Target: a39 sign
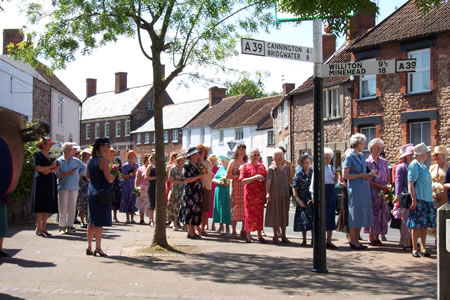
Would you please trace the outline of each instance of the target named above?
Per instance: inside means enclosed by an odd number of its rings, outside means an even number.
[[[241,53],[246,54],[261,56],[271,57],[275,58],[296,60],[299,61],[312,62],[314,61],[313,52],[313,48],[305,47],[301,46],[284,44],[280,43],[270,42],[259,40],[241,38]]]

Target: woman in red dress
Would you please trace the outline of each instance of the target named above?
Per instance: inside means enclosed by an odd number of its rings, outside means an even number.
[[[245,222],[246,242],[250,243],[254,242],[251,236],[252,231],[258,231],[258,239],[261,243],[265,241],[262,235],[265,198],[265,179],[267,175],[267,171],[264,165],[260,161],[260,152],[257,148],[251,151],[250,158],[250,162],[241,167],[239,180],[244,184],[244,195],[245,217]]]

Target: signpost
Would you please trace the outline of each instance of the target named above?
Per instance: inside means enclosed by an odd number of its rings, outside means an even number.
[[[349,76],[353,76],[375,74],[386,74],[406,72],[415,72],[416,64],[416,59],[395,59],[393,60],[380,60],[374,61],[352,62],[338,63],[330,64],[326,64],[322,65],[322,77]]]
[[[276,58],[293,60],[309,62],[314,62],[313,48],[301,46],[284,44],[280,43],[258,40],[242,38],[241,41],[241,53],[246,54]]]

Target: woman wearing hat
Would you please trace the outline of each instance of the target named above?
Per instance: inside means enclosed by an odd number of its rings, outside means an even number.
[[[432,182],[435,182],[444,185],[446,173],[448,167],[447,158],[447,150],[445,146],[436,146],[433,151],[432,156],[436,164],[431,165],[429,169],[432,177]],[[437,194],[434,203],[434,207],[437,209],[448,202],[446,193],[444,191]]]
[[[179,229],[178,218],[182,199],[184,180],[183,172],[183,168],[186,158],[184,153],[181,153],[176,156],[176,163],[169,171],[168,178],[171,183],[171,189],[169,193],[169,197],[167,207],[167,221],[173,223],[173,230],[175,231]]]
[[[138,167],[136,163],[137,156],[135,151],[129,150],[126,155],[128,162],[123,165],[121,177],[124,179],[121,183],[121,191],[122,195],[119,212],[126,213],[126,223],[135,223],[134,218],[134,214],[137,210],[136,205],[136,194],[133,193],[134,187],[135,178]]]
[[[433,203],[432,184],[431,174],[425,164],[428,157],[429,149],[424,143],[422,143],[415,146],[414,149],[415,159],[408,165],[408,185],[412,200],[407,225],[411,229],[412,235],[412,256],[417,257],[422,256],[429,257],[430,253],[426,249],[426,238],[427,228],[436,228]],[[420,236],[421,242],[421,247],[420,252],[417,248],[417,241]]]
[[[48,214],[58,213],[57,178],[56,173],[60,171],[56,161],[52,158],[50,158],[49,152],[51,148],[55,143],[50,139],[43,138],[36,145],[41,151],[35,153],[33,163],[36,171],[34,177],[32,191],[32,210],[36,216],[36,235],[41,236],[51,236],[51,234],[47,232],[46,226]]]
[[[201,208],[203,197],[203,188],[201,180],[203,176],[197,166],[198,161],[200,157],[200,151],[195,147],[191,147],[187,152],[188,162],[183,165],[183,175],[185,184],[183,188],[182,203],[180,214],[181,222],[189,227],[187,237],[191,239],[202,238],[195,233],[195,226],[199,226],[201,223]]]
[[[400,195],[404,192],[408,192],[408,166],[413,159],[414,153],[414,148],[413,144],[406,144],[400,148],[400,158],[402,162],[396,167],[395,176],[395,191],[396,197],[394,201],[396,202],[400,200]],[[400,243],[403,247],[403,250],[407,251],[407,250],[411,251],[411,234],[410,229],[405,225],[408,219],[409,213],[409,209],[402,208],[402,223],[400,229]]]
[[[89,183],[85,175],[86,174],[81,174],[79,181],[79,188],[77,200],[77,210],[78,210],[81,221],[81,223],[80,227],[83,228],[87,228],[87,197],[88,183]],[[90,149],[86,148],[87,149],[82,150],[80,157],[82,162],[86,165],[87,165],[92,153]]]
[[[88,246],[86,250],[86,255],[92,255],[96,256],[98,254],[103,257],[107,256],[102,249],[101,245],[103,226],[111,226],[112,224],[111,211],[112,207],[111,203],[104,203],[98,200],[102,190],[110,190],[111,188],[110,184],[113,182],[116,176],[112,176],[107,157],[110,149],[108,138],[99,138],[95,140],[92,152],[92,157],[88,162],[86,176],[89,180],[88,191],[88,223],[87,238]],[[92,241],[95,233],[96,242],[95,250],[92,252]]]
[[[222,155],[219,158],[221,162],[222,166],[218,169],[212,182],[216,185],[214,194],[213,217],[213,223],[219,223],[218,233],[224,232],[224,223],[226,226],[226,233],[229,233],[229,225],[231,225],[230,197],[229,180],[226,179],[227,170],[231,157]]]

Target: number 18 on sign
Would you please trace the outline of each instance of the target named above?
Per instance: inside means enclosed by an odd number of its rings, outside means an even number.
[[[373,74],[386,74],[408,72],[415,72],[416,64],[415,59],[396,59],[392,60],[365,61],[361,62],[351,62],[328,64],[323,65],[322,75],[323,77],[346,76],[353,76]]]

